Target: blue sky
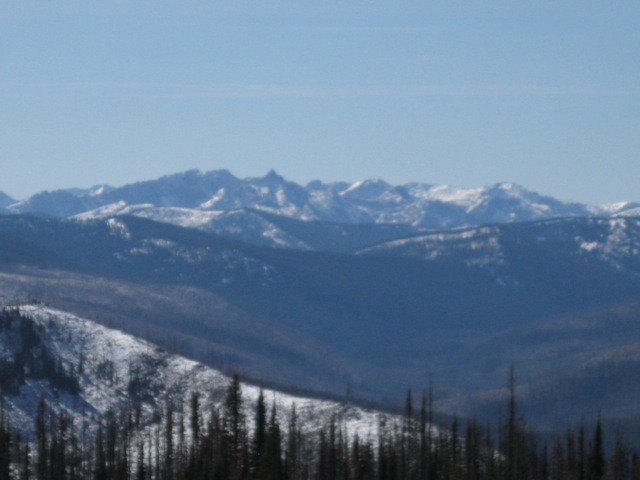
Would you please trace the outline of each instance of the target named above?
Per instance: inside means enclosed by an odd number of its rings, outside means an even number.
[[[420,182],[476,186],[509,180],[562,199],[594,203],[640,199],[640,1],[525,2],[339,1],[110,1],[0,1],[0,189],[19,199],[44,189],[90,186],[101,182],[118,185],[193,168],[204,170],[227,168],[238,176],[262,176],[272,167],[288,179],[304,183],[314,179],[329,181],[381,177],[392,183]]]

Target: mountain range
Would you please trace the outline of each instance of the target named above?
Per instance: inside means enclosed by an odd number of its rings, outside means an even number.
[[[50,306],[118,328],[219,368],[228,368],[272,384],[340,395],[348,391],[361,398],[399,405],[407,387],[422,389],[432,381],[436,387],[436,407],[449,413],[495,415],[496,403],[502,402],[509,365],[513,364],[520,379],[518,391],[533,422],[546,429],[567,418],[594,417],[597,412],[630,424],[640,414],[635,387],[640,384],[640,224],[636,204],[623,202],[599,207],[565,203],[507,184],[471,189],[415,184],[395,187],[379,181],[298,186],[271,172],[263,178],[239,180],[226,171],[203,173],[191,171],[119,188],[105,187],[42,193],[20,202],[4,202],[6,215],[0,217],[0,294],[7,301],[36,298]]]
[[[304,186],[288,181],[272,170],[265,177],[239,179],[226,170],[205,172],[191,170],[186,172],[115,188],[103,185],[87,189],[73,189],[41,192],[21,201],[15,201],[5,196],[0,197],[0,207],[8,213],[20,214],[31,213],[60,217],[78,216],[84,219],[129,214],[187,227],[196,228],[267,246],[302,249],[323,249],[324,246],[299,238],[282,226],[283,219],[336,223],[344,225],[380,224],[403,225],[406,234],[428,229],[449,228],[497,223],[518,222],[569,216],[604,216],[633,214],[640,204],[627,202],[595,206],[564,202],[532,192],[512,183],[501,183],[488,187],[466,188],[418,183],[393,186],[379,179],[361,181],[328,183],[314,181]]]

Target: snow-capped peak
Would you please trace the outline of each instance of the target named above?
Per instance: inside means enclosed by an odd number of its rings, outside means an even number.
[[[131,214],[148,213],[150,209],[135,209],[129,206],[144,205],[149,207],[190,209],[195,217],[201,217],[200,211],[226,212],[249,209],[306,221],[312,220],[343,223],[383,223],[404,224],[422,228],[443,228],[479,225],[489,223],[513,222],[558,217],[626,214],[635,215],[640,203],[621,202],[597,207],[564,202],[530,191],[515,183],[505,182],[483,187],[463,187],[417,183],[394,186],[378,178],[357,181],[350,183],[341,182],[326,184],[316,180],[303,187],[287,180],[272,169],[263,177],[238,179],[225,169],[203,173],[197,169],[117,188],[99,186],[88,190],[45,192],[5,208],[12,213],[38,212],[53,216],[92,215],[112,214],[120,209]]]

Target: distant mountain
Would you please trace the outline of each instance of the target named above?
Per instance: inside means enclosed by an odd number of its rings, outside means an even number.
[[[391,241],[363,250],[360,254],[373,254],[398,255],[430,261],[446,261],[485,269],[495,273],[506,272],[516,281],[521,282],[523,268],[531,268],[544,257],[552,255],[567,260],[574,259],[595,260],[609,265],[616,270],[633,275],[640,275],[640,219],[633,217],[621,217],[612,219],[593,218],[555,219],[519,224],[495,225],[429,233],[405,239]],[[545,256],[541,255],[540,248],[553,248]],[[537,262],[533,255],[538,256]]]
[[[34,305],[5,308],[0,314],[0,379],[3,395],[3,421],[8,421],[22,432],[32,437],[39,398],[44,398],[54,410],[71,414],[76,426],[87,422],[90,435],[97,427],[95,418],[108,413],[137,410],[142,417],[138,422],[149,435],[159,425],[154,417],[171,405],[176,412],[189,401],[192,393],[199,393],[202,412],[207,417],[214,407],[220,410],[230,378],[216,370],[167,352],[149,343],[66,312]],[[282,425],[286,425],[294,403],[300,427],[307,433],[317,432],[332,419],[342,422],[348,434],[364,438],[377,432],[380,421],[395,421],[390,415],[345,404],[290,395],[266,389],[264,398],[277,408]],[[243,406],[248,418],[252,418],[259,392],[259,387],[243,384],[242,389]]]
[[[72,217],[83,221],[97,219],[112,218],[124,215],[130,215],[188,228],[193,228],[260,246],[301,250],[313,250],[351,253],[384,241],[418,235],[427,230],[403,224],[387,224],[367,223],[355,224],[319,221],[305,221],[273,214],[258,210],[246,209],[223,211],[205,211],[176,207],[157,207],[151,204],[128,205],[123,201]]]
[[[6,210],[13,213],[36,213],[59,217],[78,215],[85,219],[109,216],[119,213],[138,215],[157,220],[236,236],[259,244],[288,248],[311,248],[304,240],[289,237],[287,233],[273,227],[273,222],[248,213],[252,211],[303,221],[317,221],[345,224],[383,224],[406,225],[418,229],[432,229],[527,221],[558,217],[599,215],[608,216],[631,210],[638,205],[621,202],[600,207],[564,202],[529,191],[515,184],[503,183],[488,187],[466,188],[418,183],[394,186],[379,179],[360,181],[353,183],[340,182],[327,184],[317,181],[304,186],[288,181],[272,170],[265,177],[238,179],[226,170],[206,172],[191,170],[186,172],[115,188],[100,186],[85,190],[65,190],[39,193],[25,200],[9,205]]]
[[[15,200],[3,192],[0,192],[0,211],[6,207],[15,203]]]
[[[85,312],[126,329],[145,332],[162,343],[201,358],[213,347],[214,356],[268,381],[297,383],[300,387],[342,393],[349,385],[358,395],[377,400],[394,398],[411,385],[422,388],[431,376],[443,389],[440,406],[503,386],[508,365],[514,360],[532,387],[546,385],[544,391],[553,393],[549,379],[578,382],[588,366],[595,373],[613,358],[612,369],[634,347],[636,327],[631,313],[613,329],[592,329],[593,318],[606,319],[611,311],[636,312],[640,291],[640,220],[636,218],[567,218],[432,232],[363,248],[357,254],[269,249],[200,231],[128,216],[83,221],[25,216],[0,216],[0,233],[22,248],[0,260],[0,285],[6,294],[42,297],[73,312]],[[603,396],[594,391],[584,402],[584,416],[609,408]],[[580,334],[568,340],[547,325],[560,317]],[[637,412],[632,396],[620,389],[620,403],[629,412]],[[318,224],[328,236],[334,225]],[[317,225],[301,222],[288,229]],[[355,247],[358,236],[349,231]],[[536,346],[529,351],[519,343]]]

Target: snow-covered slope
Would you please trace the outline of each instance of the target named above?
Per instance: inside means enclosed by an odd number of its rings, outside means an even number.
[[[305,221],[316,220],[351,224],[364,223],[381,223],[404,224],[425,228],[440,228],[523,221],[568,216],[614,215],[638,206],[624,202],[597,207],[564,202],[532,192],[512,183],[500,183],[492,186],[471,188],[416,183],[394,186],[379,179],[352,182],[323,183],[315,180],[304,187],[287,180],[272,170],[265,177],[238,179],[226,170],[206,172],[191,170],[186,172],[115,188],[100,186],[85,190],[64,190],[40,193],[6,207],[12,213],[36,212],[56,216],[80,215],[84,218],[126,213],[213,231],[225,230],[221,213],[250,209]],[[275,245],[291,246],[281,232],[273,233],[272,225],[266,225],[263,235]],[[293,240],[293,248],[304,248]]]
[[[145,422],[153,426],[153,412],[172,404],[176,406],[188,402],[192,392],[199,392],[204,413],[221,407],[230,379],[218,371],[182,357],[171,354],[149,343],[68,313],[41,306],[28,305],[18,307],[21,315],[2,315],[3,321],[0,326],[0,362],[4,366],[24,354],[26,347],[32,357],[40,355],[50,366],[55,365],[55,374],[43,374],[40,367],[25,367],[26,374],[18,389],[5,397],[4,404],[5,412],[13,425],[26,432],[32,431],[38,401],[42,396],[56,409],[62,409],[77,419],[99,417],[109,411],[118,411],[139,405]],[[276,407],[284,425],[294,404],[300,425],[308,432],[319,430],[333,417],[344,423],[347,432],[366,438],[370,433],[374,433],[381,419],[390,417],[385,414],[359,408],[351,405],[294,396],[270,390],[264,390],[265,400]],[[259,387],[242,384],[243,405],[250,419],[259,394]],[[34,329],[27,328],[29,319],[33,320]],[[24,331],[31,332],[28,341]]]

